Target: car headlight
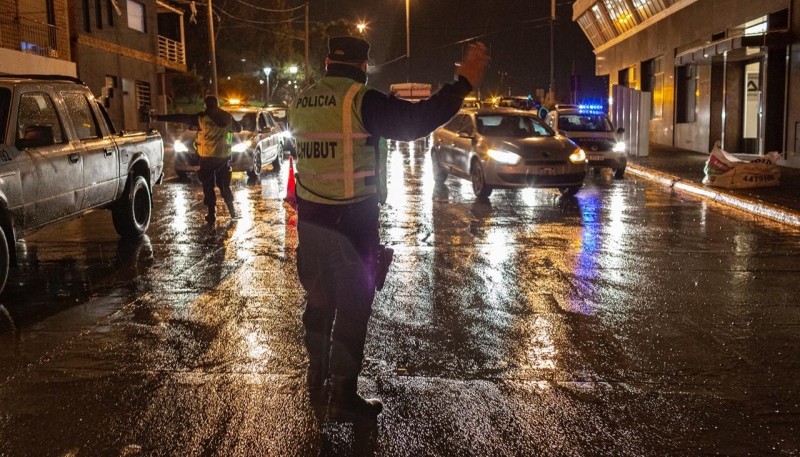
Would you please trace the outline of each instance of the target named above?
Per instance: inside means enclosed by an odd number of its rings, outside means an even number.
[[[292,134],[291,131],[284,131],[280,134],[285,138],[290,139],[292,138]]]
[[[569,160],[573,163],[577,164],[580,163],[585,163],[586,159],[586,155],[583,149],[582,148],[578,148],[569,156]]]
[[[173,151],[179,153],[185,153],[189,151],[188,147],[183,143],[179,141],[175,141],[173,145]]]
[[[621,153],[626,151],[626,145],[624,141],[620,141],[615,144],[612,148],[613,152]]]
[[[505,151],[494,149],[489,149],[488,154],[493,160],[500,164],[511,165],[516,165],[520,162],[521,158],[518,154],[513,153]]]
[[[245,152],[250,146],[251,144],[251,140],[247,140],[236,144],[232,146],[232,152],[239,153]]]

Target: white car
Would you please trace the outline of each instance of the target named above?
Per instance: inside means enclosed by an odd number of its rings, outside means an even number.
[[[624,131],[621,127],[615,131],[609,117],[598,107],[570,106],[566,108],[556,105],[556,109],[550,112],[545,119],[545,123],[556,131],[562,132],[583,149],[587,155],[589,167],[607,167],[613,169],[615,179],[623,179],[627,163],[627,156],[626,145],[620,138]]]
[[[280,170],[283,164],[285,154],[283,149],[285,137],[282,129],[266,109],[248,106],[222,107],[232,114],[235,120],[242,124],[242,131],[235,134],[232,147],[231,167],[233,171],[245,171],[252,180],[261,173],[264,164],[271,164],[274,171]],[[186,130],[173,141],[174,160],[174,169],[179,178],[185,179],[190,172],[196,172],[199,168],[199,157],[194,146],[196,131]]]
[[[523,110],[482,108],[462,110],[449,122],[434,132],[432,158],[434,179],[440,183],[445,181],[449,174],[471,181],[475,195],[480,198],[487,198],[494,188],[556,188],[565,196],[573,196],[582,188],[586,172],[586,159],[584,151],[566,137],[557,133],[545,125],[541,119],[532,112]]]

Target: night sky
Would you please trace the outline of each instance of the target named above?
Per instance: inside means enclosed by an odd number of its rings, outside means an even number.
[[[454,63],[460,60],[463,47],[461,41],[477,37],[491,48],[492,62],[482,88],[482,97],[498,92],[502,72],[503,86],[510,87],[513,95],[526,95],[538,88],[547,89],[549,83],[550,55],[550,0],[504,0],[498,1],[410,0],[410,39],[411,57],[407,74],[411,81],[437,84],[449,81],[453,77]],[[367,39],[372,43],[371,58],[377,64],[375,73],[370,74],[370,84],[384,91],[390,83],[406,81],[406,59],[390,62],[405,54],[405,0],[310,0],[310,20],[328,21],[341,18],[367,21]],[[576,23],[572,21],[572,1],[557,0],[557,20],[555,28],[555,77],[556,91],[561,100],[568,101],[572,70],[581,77],[581,99],[602,98],[606,90],[604,80],[594,77],[594,57],[591,46]]]

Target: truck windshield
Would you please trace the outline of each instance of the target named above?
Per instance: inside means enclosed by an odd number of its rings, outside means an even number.
[[[0,144],[3,144],[5,141],[5,136],[7,128],[8,122],[8,117],[10,108],[11,92],[6,88],[0,88]]]

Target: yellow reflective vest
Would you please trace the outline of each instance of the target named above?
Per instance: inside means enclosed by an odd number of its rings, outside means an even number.
[[[221,127],[214,122],[209,116],[205,114],[198,115],[198,122],[200,130],[198,131],[195,146],[199,156],[206,157],[227,158],[231,156],[231,148],[233,137],[233,122],[232,118],[227,126]]]
[[[304,200],[325,204],[349,204],[364,200],[377,192],[375,147],[366,144],[369,133],[365,130],[361,116],[361,103],[368,87],[349,78],[326,76],[313,86],[301,92],[291,104],[289,116],[297,142],[296,148],[297,160],[297,195]]]

